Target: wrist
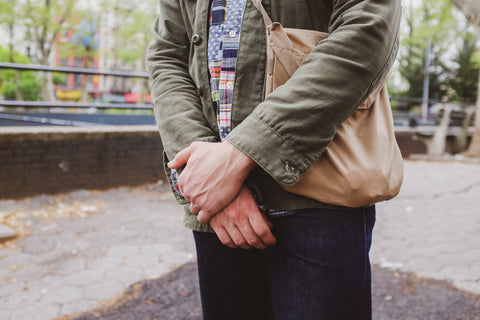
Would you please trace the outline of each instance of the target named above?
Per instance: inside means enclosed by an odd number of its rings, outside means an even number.
[[[244,173],[245,173],[245,177],[257,166],[256,162],[241,150],[229,142],[229,141],[226,140],[221,143],[227,146],[228,146],[229,152],[235,164],[235,168]]]

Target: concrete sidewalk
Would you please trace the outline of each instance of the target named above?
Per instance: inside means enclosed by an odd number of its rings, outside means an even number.
[[[377,221],[374,232],[374,242],[371,253],[372,263],[414,273],[423,277],[449,281],[458,288],[480,294],[480,165],[455,162],[444,162],[406,161],[405,166],[405,175],[404,184],[398,197],[391,201],[377,204]]]
[[[97,319],[118,319],[118,309],[123,311],[124,319],[154,319],[150,317],[137,317],[115,307],[122,306],[122,301],[133,301],[131,297],[140,297],[145,288],[157,288],[164,300],[154,299],[146,304],[171,312],[160,319],[198,319],[200,315],[195,269],[191,262],[195,259],[192,234],[182,227],[182,210],[174,201],[167,187],[160,185],[148,185],[135,188],[120,188],[103,192],[81,190],[56,196],[40,196],[19,201],[8,200],[0,201],[0,218],[19,233],[19,238],[0,244],[0,320],[23,319],[48,320],[62,318],[92,319],[108,306],[117,311],[117,316]],[[399,197],[390,202],[379,204],[371,257],[375,267],[373,295],[376,299],[376,319],[397,319],[388,316],[388,307],[380,307],[405,298],[406,292],[388,287],[383,288],[375,285],[375,275],[387,272],[384,278],[413,279],[420,282],[425,278],[442,280],[448,293],[457,292],[447,284],[449,283],[472,294],[458,292],[455,297],[466,303],[465,311],[472,317],[462,316],[454,319],[475,319],[480,312],[480,276],[480,165],[449,162],[407,162],[404,188]],[[452,302],[448,294],[437,296],[442,297],[444,306]],[[185,297],[189,305],[183,308],[178,297]],[[88,316],[77,316],[92,309],[98,310]],[[441,300],[426,305],[441,308]],[[174,287],[170,296],[160,288],[170,288]],[[180,317],[175,310],[189,311]],[[404,305],[405,310],[411,309],[411,303]],[[409,319],[415,319],[415,315],[409,314]]]

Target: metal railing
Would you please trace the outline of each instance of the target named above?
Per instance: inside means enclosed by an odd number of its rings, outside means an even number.
[[[145,110],[152,109],[152,104],[140,104],[118,103],[77,103],[61,102],[57,101],[53,102],[39,101],[29,101],[7,100],[0,100],[0,106],[8,107],[45,108],[96,108],[100,109],[104,108],[125,109],[138,109]]]
[[[40,65],[28,64],[10,63],[0,62],[0,69],[13,69],[25,71],[38,71],[55,72],[66,73],[81,74],[96,75],[115,76],[124,77],[143,78],[147,78],[149,77],[147,73],[140,72],[120,71],[101,70],[89,68],[73,67],[56,67]]]
[[[54,67],[41,65],[10,63],[0,62],[0,69],[9,69],[23,71],[33,71],[54,72],[76,74],[96,75],[120,77],[148,79],[149,75],[147,73],[139,72],[101,70],[88,68],[70,67]],[[107,108],[124,109],[136,109],[145,110],[152,109],[152,104],[116,103],[75,103],[56,101],[29,101],[7,100],[0,100],[0,106],[9,107],[40,108],[94,108],[103,109]]]
[[[54,101],[30,101],[8,100],[0,100],[0,107],[25,108],[60,108],[71,109],[75,108],[82,109],[112,109],[135,110],[152,110],[152,104],[148,103],[131,103],[121,102],[117,103],[111,102],[106,103],[98,102],[76,102]],[[124,71],[102,70],[89,68],[73,67],[58,67],[30,64],[8,63],[0,62],[0,69],[9,69],[23,71],[30,71],[53,72],[72,74],[78,74],[107,76],[133,78],[148,79],[149,75],[144,72]],[[391,96],[390,99],[402,102],[407,102],[421,103],[423,98],[416,98],[396,96]],[[33,117],[23,116],[23,120],[18,116],[8,116],[4,114],[0,114],[0,119],[16,118],[20,121],[24,121],[37,122]],[[400,111],[398,118],[402,119],[406,117],[407,120],[413,116]],[[442,103],[442,101],[430,99],[429,103],[433,104],[438,103]],[[81,126],[82,122],[71,122]],[[45,122],[43,119],[39,122]],[[431,121],[434,123],[437,121]]]

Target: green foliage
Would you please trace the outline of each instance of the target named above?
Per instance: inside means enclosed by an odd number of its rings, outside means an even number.
[[[34,63],[48,65],[56,39],[62,32],[68,28],[68,20],[74,7],[76,0],[30,0],[26,1],[10,0],[0,0],[0,25],[9,30],[7,37],[9,44],[10,52],[15,52],[16,41],[23,42],[24,46],[30,48],[34,42],[34,50],[31,57]],[[44,73],[42,84],[42,95],[45,100],[49,100],[54,99],[53,92],[49,77]],[[36,98],[36,86],[33,80],[25,81],[27,82],[18,85],[20,91],[25,90],[25,97],[32,97]],[[17,28],[22,27],[23,38],[18,39],[14,36],[19,34]]]
[[[16,87],[17,87],[14,83],[8,82],[7,82],[2,85],[2,93],[5,99],[10,100],[15,100],[16,98]]]
[[[0,9],[1,7],[0,14],[0,24],[8,25],[12,25],[14,23],[15,19],[15,9],[17,5],[15,0],[0,0]]]
[[[399,55],[399,71],[401,75],[409,84],[409,88],[405,94],[411,97],[422,97],[423,89],[425,59],[425,55],[427,44],[430,38],[431,44],[431,66],[429,71],[430,83],[430,99],[435,99],[439,100],[448,95],[452,75],[450,70],[446,65],[448,58],[447,53],[450,46],[454,43],[458,33],[457,30],[458,18],[452,14],[452,3],[448,0],[424,0],[417,8],[409,7],[405,14],[406,27],[402,35],[401,49]]]
[[[454,61],[457,63],[457,69],[454,71],[455,75],[451,82],[451,86],[455,91],[455,99],[463,103],[474,103],[476,100],[480,68],[479,53],[477,47],[476,48],[477,36],[472,32],[468,31],[464,33],[463,41],[463,45],[459,48]]]
[[[115,8],[115,17],[118,21],[122,21],[114,31],[115,45],[113,53],[116,59],[123,64],[134,65],[139,59],[144,63],[147,46],[152,40],[151,32],[151,26],[156,14],[157,0],[146,0],[141,2],[141,5],[132,5],[130,1],[120,0],[104,0],[103,3],[106,7],[110,6]],[[143,64],[142,69],[146,68]]]
[[[17,88],[19,89],[23,99],[32,101],[39,100],[41,88],[41,83],[37,76],[37,72],[25,71],[18,72],[19,76],[18,82],[17,83],[16,72],[10,69],[0,69],[0,88],[1,86],[3,96],[7,99],[13,100],[17,99],[16,92]],[[11,62],[11,57],[13,57],[13,62],[18,63],[30,63],[30,59],[26,56],[22,55],[17,52],[11,54],[10,50],[0,47],[0,62]]]
[[[37,63],[47,64],[47,60],[51,53],[56,38],[64,31],[68,29],[70,22],[71,14],[75,6],[75,0],[29,0],[23,4],[22,12],[24,13],[25,21],[25,25],[31,33],[29,37],[39,45],[33,58]],[[30,39],[24,39],[28,41]]]
[[[22,95],[23,99],[27,101],[35,101],[40,99],[41,83],[35,74],[22,72],[20,77],[20,81],[18,85]]]
[[[475,101],[477,93],[477,86],[480,66],[477,46],[478,38],[464,17],[455,11],[450,0],[424,0],[415,6],[406,6],[403,28],[401,46],[399,54],[399,65],[398,70],[402,77],[408,84],[408,89],[403,92],[394,94],[417,98],[423,97],[423,88],[426,47],[429,40],[431,41],[431,66],[429,70],[430,85],[429,90],[429,98],[435,100],[458,101],[462,103],[471,103]],[[408,107],[413,107],[414,103],[410,103]]]
[[[55,85],[59,85],[65,83],[65,82],[67,78],[67,74],[64,73],[54,72],[52,74],[52,80]]]

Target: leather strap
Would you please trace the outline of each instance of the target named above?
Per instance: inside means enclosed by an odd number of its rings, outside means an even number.
[[[263,17],[265,24],[267,27],[272,24],[272,21],[268,14],[264,8],[261,0],[251,0],[256,8],[259,10]]]

